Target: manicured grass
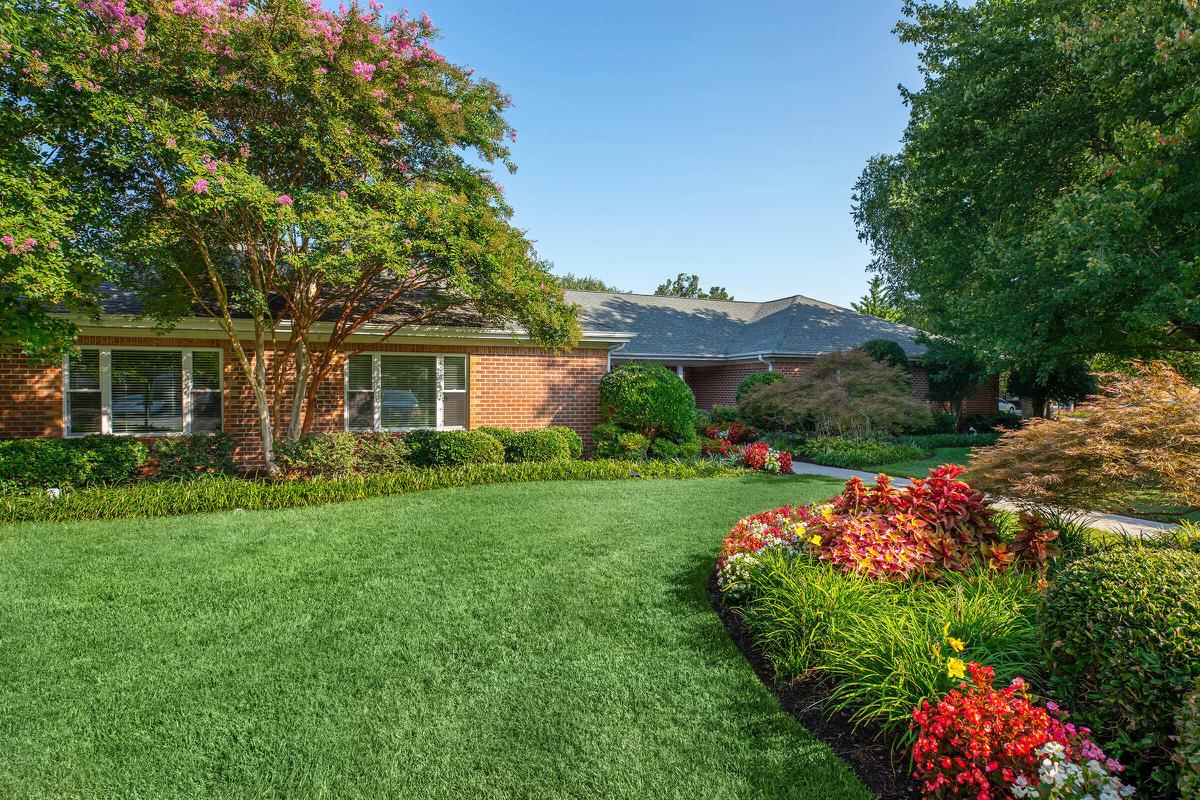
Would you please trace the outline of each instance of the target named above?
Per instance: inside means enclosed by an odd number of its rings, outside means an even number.
[[[716,549],[736,517],[788,502],[810,502],[836,493],[838,484],[818,479],[746,477],[671,481],[566,482],[480,486],[300,509],[123,521],[6,526],[0,534],[0,797],[45,797],[794,798],[865,800],[870,797],[841,761],[784,714],[728,638],[704,593]]]
[[[972,448],[966,447],[946,447],[935,449],[931,455],[927,458],[880,465],[870,467],[869,471],[886,473],[893,476],[906,477],[928,477],[929,470],[947,463],[966,465],[968,455],[972,452]]]

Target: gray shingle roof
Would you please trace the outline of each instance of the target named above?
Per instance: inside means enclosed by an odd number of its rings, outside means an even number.
[[[873,338],[897,341],[911,358],[921,356],[925,348],[914,341],[920,332],[908,326],[894,323],[799,295],[763,302],[697,300],[646,295],[577,291],[566,291],[566,298],[580,307],[582,325],[589,329],[627,332],[634,336],[619,354],[664,358],[726,358],[758,355],[809,356],[851,349]]]

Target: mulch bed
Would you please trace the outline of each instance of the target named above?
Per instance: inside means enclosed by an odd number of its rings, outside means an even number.
[[[732,639],[753,667],[760,680],[776,697],[781,707],[816,737],[827,745],[848,764],[863,783],[882,800],[915,800],[919,797],[906,753],[900,752],[893,756],[890,742],[881,733],[861,727],[856,730],[845,713],[827,712],[825,705],[831,691],[828,683],[813,679],[803,679],[788,683],[777,681],[772,668],[753,641],[741,617],[725,606],[717,585],[715,570],[708,582],[707,589],[710,601]]]

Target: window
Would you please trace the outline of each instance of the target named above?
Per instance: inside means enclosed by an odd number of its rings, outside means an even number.
[[[466,428],[468,420],[467,381],[467,360],[465,356],[434,356],[399,354],[358,354],[349,359],[346,371],[346,425],[349,430],[400,430],[414,428]]]
[[[96,433],[134,434],[163,434],[221,430],[222,421],[221,352],[213,350],[191,350],[100,348],[85,348],[68,358],[64,404],[65,430],[69,436]]]

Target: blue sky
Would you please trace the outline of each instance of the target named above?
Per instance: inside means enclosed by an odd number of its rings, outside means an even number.
[[[509,118],[520,134],[513,153],[520,172],[499,179],[516,211],[515,221],[536,240],[539,253],[555,263],[557,271],[590,274],[627,289],[646,293],[677,272],[697,273],[704,284],[724,285],[739,299],[765,299],[800,293],[844,305],[864,293],[869,253],[857,240],[849,210],[853,183],[870,155],[895,150],[907,117],[895,86],[917,84],[915,52],[896,41],[890,30],[899,16],[900,0],[753,2],[740,5],[656,0],[602,3],[472,0],[411,0],[411,12],[428,11],[443,34],[439,49],[451,60],[473,66],[508,92],[516,103]]]

